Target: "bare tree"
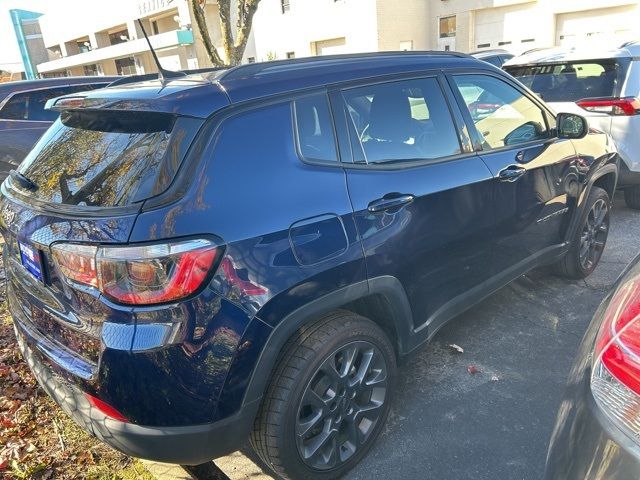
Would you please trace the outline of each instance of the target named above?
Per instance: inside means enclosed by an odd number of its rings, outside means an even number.
[[[211,39],[207,25],[207,21],[204,10],[206,0],[191,0],[191,5],[199,32],[202,38],[205,49],[210,60],[214,66],[232,66],[240,63],[250,34],[253,18],[260,0],[218,0],[219,14],[219,22],[225,59],[221,57]],[[236,4],[236,22],[235,29],[232,24],[232,2]]]

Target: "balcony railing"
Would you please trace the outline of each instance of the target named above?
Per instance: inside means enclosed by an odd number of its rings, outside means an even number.
[[[103,61],[108,59],[124,57],[133,55],[148,51],[148,46],[144,38],[140,38],[125,42],[96,49],[86,52],[53,60],[39,64],[37,68],[40,73],[62,70],[69,68]],[[181,30],[175,30],[151,36],[149,38],[154,49],[158,50],[177,46],[193,44],[194,40],[192,29],[183,29]]]

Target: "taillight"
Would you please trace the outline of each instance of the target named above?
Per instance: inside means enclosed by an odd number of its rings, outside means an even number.
[[[632,116],[640,114],[640,99],[633,97],[616,98],[612,97],[606,98],[588,98],[577,101],[577,105],[586,110],[594,112],[605,113],[612,115]]]
[[[636,277],[620,286],[610,301],[604,315],[602,324],[596,340],[591,382],[591,388],[597,403],[604,412],[623,429],[635,436],[640,434],[640,278]]]
[[[125,422],[129,423],[129,420],[115,408],[107,403],[85,392],[85,397],[89,402],[92,406],[101,412],[105,415],[113,419],[121,422]]]
[[[52,245],[53,259],[66,280],[72,283],[95,288],[108,298],[122,304],[147,305],[175,301],[193,294],[202,286],[219,259],[221,248],[208,240],[200,239],[154,245],[134,246],[93,246],[63,243]]]

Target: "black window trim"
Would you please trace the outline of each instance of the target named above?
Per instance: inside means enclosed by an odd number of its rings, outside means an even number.
[[[333,112],[343,112],[344,117],[349,117],[342,92],[349,89],[381,84],[429,78],[436,78],[449,111],[454,129],[455,129],[461,151],[460,153],[443,157],[433,158],[399,160],[388,163],[359,163],[354,161],[354,156],[351,150],[351,139],[347,125],[344,125],[346,141],[347,145],[339,148],[341,152],[348,151],[350,160],[342,162],[341,166],[347,169],[390,170],[401,170],[454,161],[476,156],[469,133],[468,127],[464,121],[460,108],[455,99],[452,92],[443,75],[443,71],[439,69],[405,73],[378,77],[374,79],[361,79],[332,86],[329,91],[333,104]],[[351,122],[352,118],[345,118],[345,122]]]
[[[101,85],[103,86],[91,89],[94,90],[108,86],[110,82],[97,82],[75,83],[36,88],[31,89],[19,90],[9,93],[0,103],[0,121],[34,122],[41,123],[53,123],[49,120],[12,119],[8,119],[2,118],[2,111],[7,103],[16,95],[27,94],[49,90],[73,87],[92,86]],[[59,96],[63,96],[74,92],[70,92]]]
[[[502,152],[512,150],[519,150],[538,145],[556,141],[558,140],[556,129],[552,125],[551,118],[555,124],[556,115],[535,94],[505,75],[488,70],[476,69],[449,69],[445,74],[447,82],[452,90],[466,123],[471,136],[475,151],[478,153],[485,153]],[[541,109],[547,129],[550,133],[550,137],[543,139],[535,139],[527,142],[495,148],[486,149],[482,146],[481,137],[472,119],[465,102],[461,94],[453,77],[465,75],[484,75],[493,77],[509,85],[518,91],[530,100]]]
[[[294,143],[297,156],[303,163],[311,165],[332,166],[340,166],[342,162],[341,159],[341,153],[338,144],[335,117],[327,89],[321,89],[298,95],[289,99],[292,123],[292,130],[294,137]],[[319,96],[324,96],[327,102],[335,152],[336,156],[336,160],[328,160],[311,158],[304,155],[299,140],[299,133],[296,108],[295,104],[298,100],[321,95]]]

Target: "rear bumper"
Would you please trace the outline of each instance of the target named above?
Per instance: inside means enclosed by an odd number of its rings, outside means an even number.
[[[609,301],[604,301],[588,329],[570,374],[565,395],[559,409],[554,430],[551,437],[546,466],[545,480],[623,480],[640,478],[640,445],[628,436],[610,420],[597,404],[592,394],[590,382],[593,345],[600,325],[600,318]]]
[[[561,407],[557,426],[552,439],[547,461],[545,480],[597,480],[601,479],[624,480],[640,477],[640,448],[620,430],[600,411],[588,388],[580,398],[565,399]],[[570,406],[570,410],[563,412],[563,408]],[[562,418],[564,412],[567,416]]]
[[[28,335],[16,323],[15,328],[20,350],[40,385],[69,416],[83,429],[118,450],[131,456],[169,463],[192,465],[199,464],[227,454],[238,449],[244,445],[252,428],[254,419],[259,405],[259,401],[247,404],[236,414],[214,423],[188,426],[168,427],[157,427],[143,426],[117,421],[105,415],[90,404],[80,389],[68,383],[57,375],[49,366],[41,354],[30,346]]]

